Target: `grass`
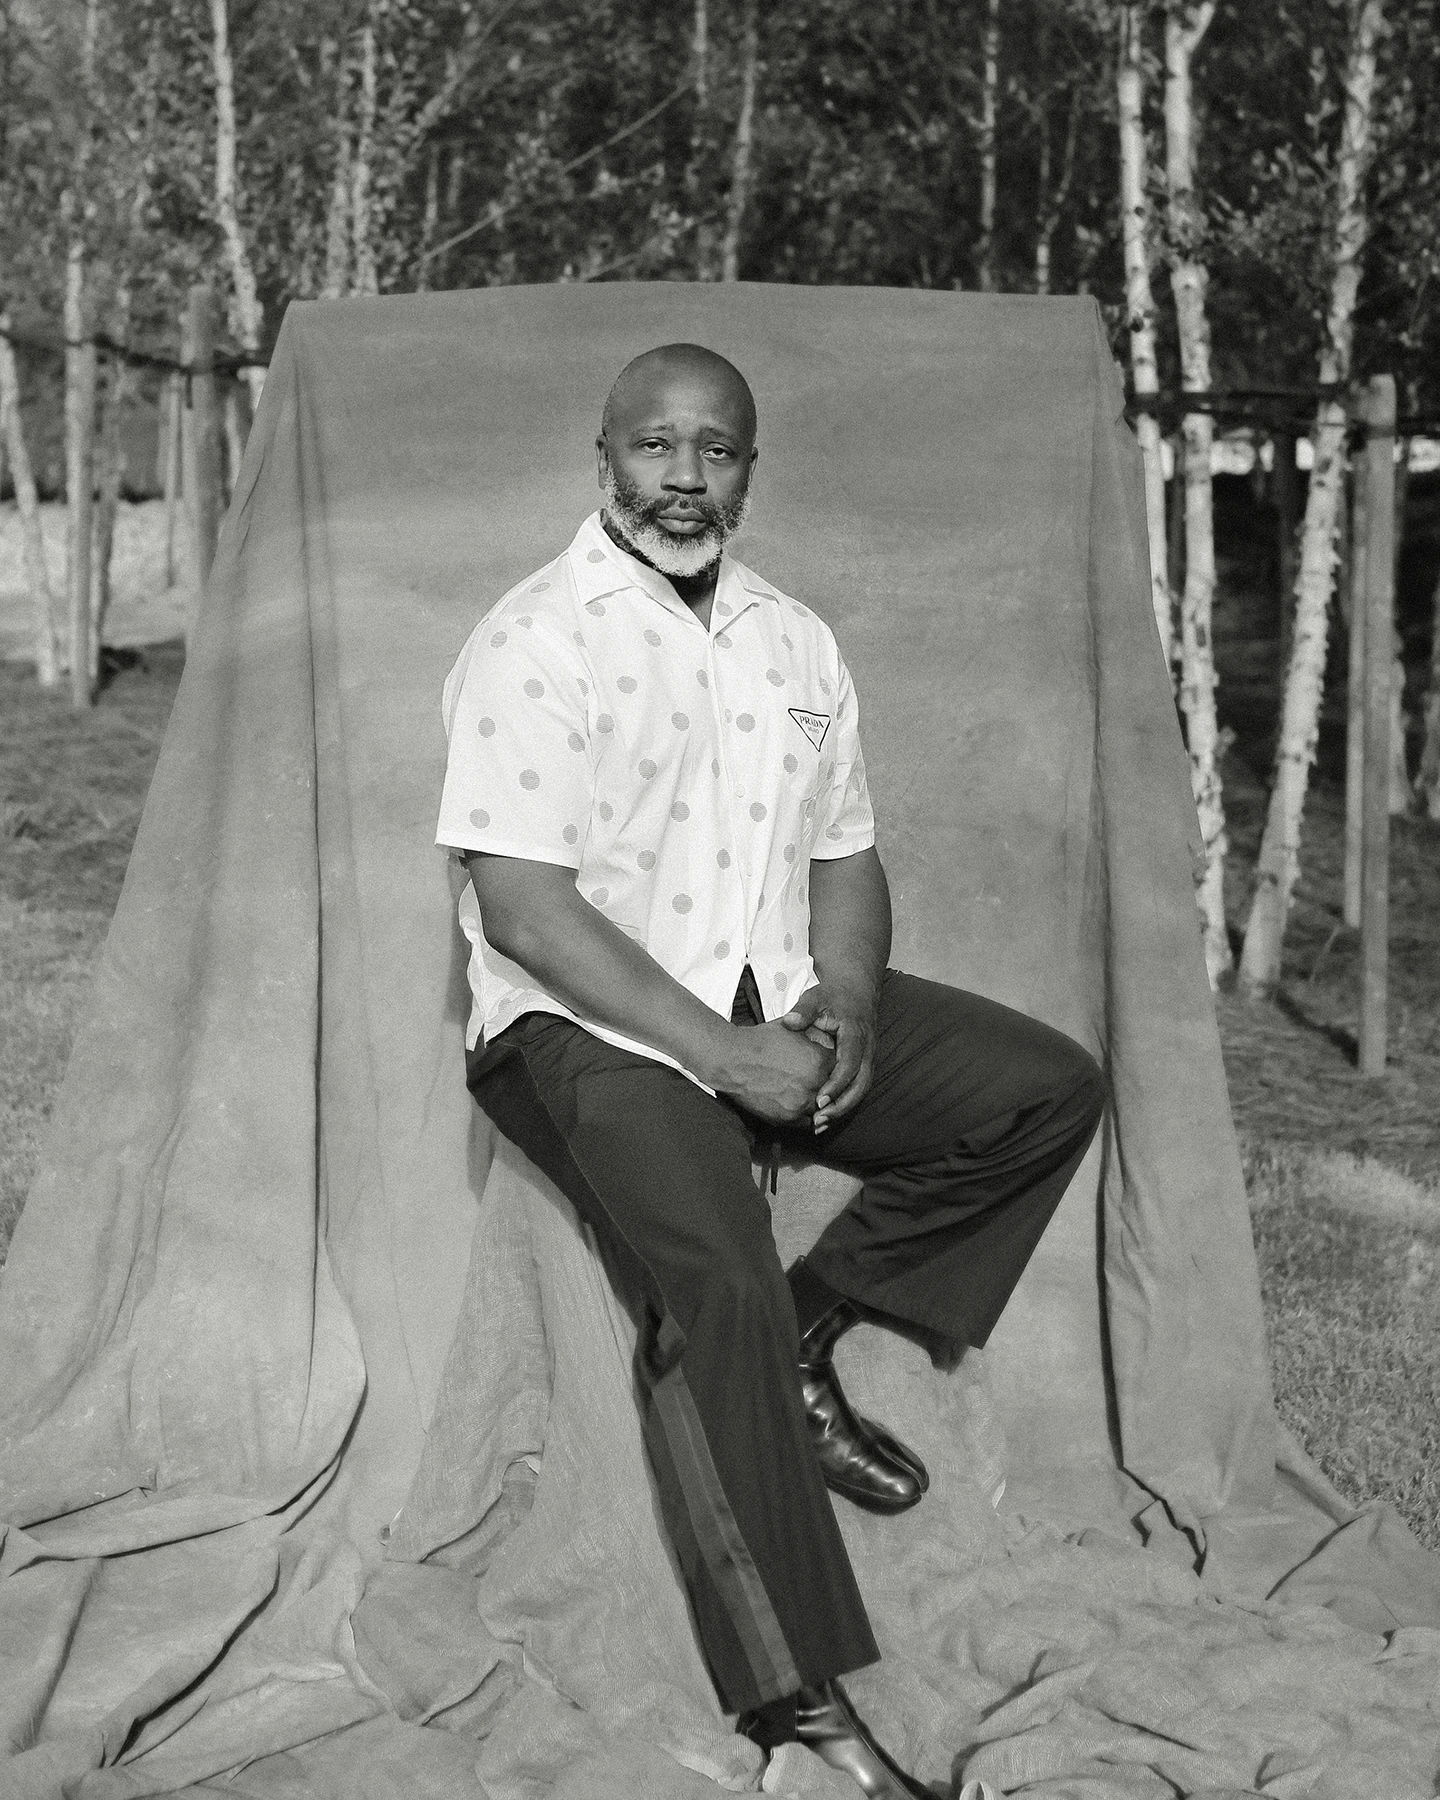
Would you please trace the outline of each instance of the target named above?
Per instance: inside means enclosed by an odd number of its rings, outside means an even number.
[[[1254,1007],[1222,994],[1218,1010],[1234,1109],[1242,1133],[1279,1411],[1340,1491],[1356,1502],[1378,1497],[1390,1501],[1427,1545],[1440,1544],[1440,1162],[1440,826],[1397,821],[1393,890],[1395,1056],[1385,1080],[1362,1083],[1354,1067],[1355,936],[1339,926],[1339,804],[1332,785],[1321,782],[1307,810],[1306,870],[1287,944],[1284,981],[1277,1005]],[[74,1032],[83,1017],[89,972],[113,909],[181,668],[182,652],[176,644],[118,659],[93,711],[76,715],[61,695],[40,693],[28,669],[0,662],[0,1016],[0,1256],[19,1214]],[[1247,871],[1258,838],[1264,791],[1234,755],[1225,767],[1232,824],[1232,918],[1242,918]]]
[[[0,661],[0,922],[0,1231],[2,1261],[32,1177],[49,1110],[86,1004],[90,971],[114,908],[184,657],[177,645],[113,658],[97,706],[86,714],[71,711],[62,693],[43,693],[27,668]]]
[[[1343,1495],[1356,1504],[1378,1496],[1390,1502],[1427,1546],[1440,1551],[1440,1251],[1440,1185],[1421,1183],[1386,1166],[1341,1152],[1285,1148],[1250,1149],[1246,1171],[1279,1414]]]

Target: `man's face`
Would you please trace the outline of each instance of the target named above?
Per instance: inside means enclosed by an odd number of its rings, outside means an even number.
[[[698,575],[717,562],[725,543],[742,524],[755,452],[751,425],[732,393],[702,372],[661,373],[626,396],[597,442],[599,474],[609,518],[622,537],[661,573],[683,577]]]

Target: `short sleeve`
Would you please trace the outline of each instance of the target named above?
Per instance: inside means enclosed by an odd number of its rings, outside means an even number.
[[[591,810],[593,768],[583,661],[539,620],[490,615],[472,635],[446,682],[443,711],[450,745],[435,842],[449,848],[480,851],[579,868]]]
[[[832,783],[811,850],[812,860],[833,860],[855,854],[875,844],[875,823],[868,790],[860,738],[858,702],[849,672],[842,659],[839,664],[835,722],[836,746]]]

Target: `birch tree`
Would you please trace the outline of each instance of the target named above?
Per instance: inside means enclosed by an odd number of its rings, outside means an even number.
[[[734,281],[739,279],[739,246],[751,181],[755,100],[758,78],[758,33],[757,0],[744,0],[741,36],[741,95],[733,148],[731,179],[725,231],[721,250],[721,280]]]
[[[1155,302],[1151,282],[1152,230],[1147,185],[1147,160],[1143,108],[1144,97],[1143,4],[1127,4],[1118,9],[1119,45],[1117,80],[1122,232],[1126,286],[1126,310],[1134,391],[1142,406],[1136,428],[1143,459],[1148,546],[1153,608],[1167,670],[1174,660],[1172,599],[1167,569],[1165,503],[1160,424],[1155,407],[1159,392]]]
[[[1258,861],[1239,974],[1242,990],[1251,997],[1269,996],[1279,983],[1284,932],[1299,863],[1300,831],[1310,769],[1315,757],[1336,557],[1335,544],[1344,483],[1347,407],[1334,391],[1350,380],[1356,303],[1367,228],[1365,181],[1372,150],[1378,46],[1384,22],[1383,0],[1350,0],[1341,135],[1337,160],[1330,251],[1331,279],[1318,369],[1321,388],[1332,391],[1318,404],[1312,434],[1314,453],[1301,536],[1300,565],[1296,584],[1293,643],[1285,687],[1273,785]]]
[[[350,182],[350,234],[354,292],[365,295],[378,294],[378,274],[373,225],[373,179],[378,98],[377,75],[376,7],[372,2],[360,30],[359,89]]]
[[[246,357],[258,356],[264,315],[249,247],[239,219],[237,193],[237,133],[234,64],[230,45],[228,0],[211,0],[212,57],[215,97],[215,217],[224,241],[230,277],[230,328]],[[265,371],[253,366],[243,370],[253,407],[258,402]]]
[[[1224,907],[1224,863],[1227,841],[1218,753],[1217,680],[1212,639],[1215,562],[1212,460],[1213,418],[1207,410],[1190,410],[1182,417],[1183,457],[1175,478],[1184,486],[1185,574],[1180,604],[1180,692],[1204,861],[1198,889],[1206,967],[1213,987],[1233,966]],[[1202,258],[1203,216],[1196,190],[1196,122],[1192,71],[1195,52],[1214,18],[1216,0],[1167,0],[1165,23],[1165,119],[1168,243],[1184,391],[1204,394],[1211,389],[1211,338],[1206,302],[1209,272]]]
[[[338,45],[331,39],[322,44],[322,67],[333,75],[334,87],[331,175],[325,221],[325,267],[321,299],[339,299],[349,291],[351,260],[352,178],[351,173],[350,67],[348,37],[343,37]]]
[[[99,17],[98,0],[86,0],[81,23],[78,129],[69,183],[60,199],[65,248],[63,319],[65,343],[66,583],[71,704],[78,709],[88,708],[93,700],[90,647],[94,473],[93,461],[97,362],[88,289],[89,253],[87,238],[95,212],[90,190],[95,108],[95,75]]]
[[[713,226],[705,214],[702,184],[702,175],[708,150],[710,125],[709,23],[708,0],[693,0],[690,52],[694,98],[688,157],[685,174],[685,196],[694,231],[694,277],[698,280],[713,280],[715,276]]]
[[[8,313],[0,314],[0,429],[8,456],[21,528],[23,564],[32,607],[34,658],[40,686],[54,688],[60,679],[60,662],[52,593],[40,517],[37,491],[24,434],[16,360],[10,337],[10,319]]]
[[[998,113],[1000,27],[1000,0],[985,0],[985,19],[981,58],[981,103],[978,124],[978,149],[980,168],[980,208],[977,253],[977,282],[981,291],[993,291],[995,284],[995,231],[998,171],[997,121]]]

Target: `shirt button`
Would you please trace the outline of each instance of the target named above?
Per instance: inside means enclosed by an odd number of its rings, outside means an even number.
[[[736,797],[742,799],[745,797],[745,790],[742,786],[735,789]]]

